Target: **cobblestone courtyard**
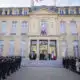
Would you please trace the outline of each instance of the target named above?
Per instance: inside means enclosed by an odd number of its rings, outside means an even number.
[[[80,75],[77,74],[71,71],[67,70],[63,68],[59,68],[47,67],[22,67],[20,70],[11,75],[12,76],[7,77],[7,80],[80,80]]]

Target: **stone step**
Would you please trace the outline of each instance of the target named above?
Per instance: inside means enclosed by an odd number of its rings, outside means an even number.
[[[33,67],[57,67],[58,68],[63,67],[62,64],[62,59],[52,60],[31,60],[23,59],[21,64],[22,66]]]

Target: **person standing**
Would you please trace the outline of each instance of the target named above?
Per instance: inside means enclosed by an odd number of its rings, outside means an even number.
[[[80,68],[80,63],[78,59],[76,59],[76,70],[79,74],[80,73],[79,66]]]
[[[51,58],[51,60],[54,60],[54,51],[52,51]]]

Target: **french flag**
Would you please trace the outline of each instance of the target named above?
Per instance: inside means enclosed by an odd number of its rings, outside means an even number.
[[[34,0],[37,2],[44,1],[42,0]]]

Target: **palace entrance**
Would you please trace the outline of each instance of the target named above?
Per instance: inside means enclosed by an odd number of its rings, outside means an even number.
[[[54,55],[57,59],[57,53],[56,40],[31,40],[30,43],[30,52],[34,52],[38,55],[40,56],[40,54],[48,55],[46,54],[48,54],[52,56],[53,53],[53,57]],[[38,42],[37,43],[37,41],[38,41]],[[37,46],[37,44],[38,44],[38,45]],[[37,52],[38,52],[38,53],[37,54]]]
[[[48,40],[40,40],[39,43],[39,53],[43,53],[44,50],[44,53],[48,53]]]

